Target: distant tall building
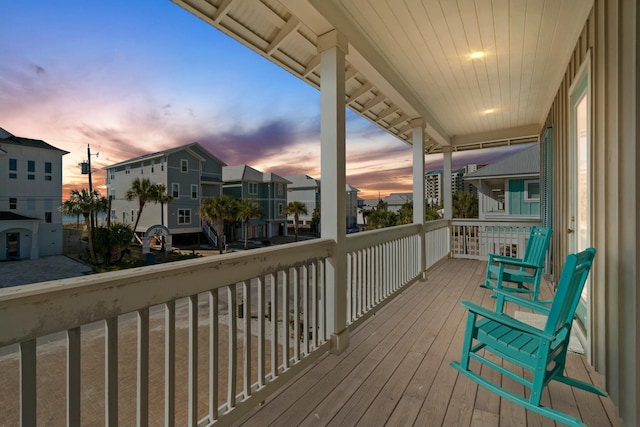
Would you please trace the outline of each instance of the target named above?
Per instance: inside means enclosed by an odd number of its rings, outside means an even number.
[[[428,171],[425,176],[425,197],[426,201],[429,206],[437,206],[442,204],[443,178],[443,169]],[[451,182],[452,194],[461,191],[467,191],[471,192],[475,195],[477,195],[477,189],[470,183],[463,180],[464,176],[477,170],[483,167],[485,165],[470,164],[462,168],[452,170],[451,177]]]

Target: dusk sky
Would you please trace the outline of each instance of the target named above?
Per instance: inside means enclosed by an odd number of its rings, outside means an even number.
[[[86,160],[87,143],[98,157],[92,157],[94,187],[104,190],[105,175],[101,168],[137,156],[197,141],[229,165],[248,164],[257,169],[282,175],[306,174],[320,179],[320,143],[319,92],[168,0],[113,0],[107,1],[53,0],[0,0],[0,13],[3,23],[0,41],[0,127],[17,136],[44,140],[55,147],[71,152],[63,157],[65,197],[69,189],[87,187],[87,177],[80,174],[79,163]],[[347,182],[361,190],[359,198],[375,198],[395,192],[412,192],[411,147],[347,109]],[[454,154],[454,168],[469,163],[486,163],[506,150],[497,149],[471,159]],[[427,170],[441,168],[442,155],[427,157]]]

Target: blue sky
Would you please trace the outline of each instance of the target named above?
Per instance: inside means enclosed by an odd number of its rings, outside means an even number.
[[[244,164],[284,176],[304,173],[320,179],[319,120],[319,92],[315,89],[228,37],[168,0],[0,0],[0,14],[3,24],[0,40],[0,127],[18,136],[40,139],[69,152],[63,159],[65,189],[86,186],[86,176],[80,175],[78,164],[86,158],[86,144],[101,155],[91,161],[98,169],[94,177],[94,185],[104,185],[103,167],[136,156],[197,141],[229,165]],[[411,147],[347,110],[347,182],[361,190],[360,197],[371,198],[411,190]],[[428,168],[440,168],[441,155],[429,159]]]

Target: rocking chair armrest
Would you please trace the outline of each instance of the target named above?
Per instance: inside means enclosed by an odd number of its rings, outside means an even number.
[[[548,315],[550,311],[552,301],[533,301],[530,299],[522,297],[512,292],[506,291],[501,288],[494,288],[493,291],[500,296],[504,298],[505,302],[510,302],[520,306],[525,307],[538,312]]]
[[[528,334],[537,336],[537,337],[546,339],[551,341],[555,339],[554,336],[546,333],[542,330],[521,322],[506,314],[498,313],[477,305],[468,301],[462,301],[461,304],[471,312],[511,328],[519,330]]]
[[[494,260],[501,264],[503,264],[507,266],[514,266],[524,268],[539,269],[542,267],[539,265],[533,264],[525,262],[522,260],[507,257],[507,259],[504,259]]]
[[[502,255],[490,253],[488,256],[490,258],[488,259],[490,265],[493,261],[500,262],[510,261],[515,262],[524,262],[524,259],[520,258],[516,258]]]

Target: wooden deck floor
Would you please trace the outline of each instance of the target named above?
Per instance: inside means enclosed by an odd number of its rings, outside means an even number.
[[[495,300],[489,298],[490,292],[477,286],[482,282],[486,263],[472,260],[450,259],[429,272],[428,280],[414,284],[351,334],[350,347],[341,355],[326,355],[237,424],[245,426],[484,426],[554,426],[554,422],[502,399],[475,384],[449,366],[450,362],[459,358],[466,314],[459,301],[470,300],[491,308]],[[542,403],[581,418],[588,426],[621,426],[622,422],[615,417],[615,410],[610,400],[559,383],[551,383]],[[570,376],[598,382],[598,377],[582,356],[570,354],[567,369]],[[504,385],[517,391],[524,387],[508,379],[502,379]]]

